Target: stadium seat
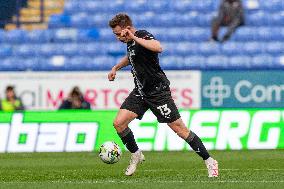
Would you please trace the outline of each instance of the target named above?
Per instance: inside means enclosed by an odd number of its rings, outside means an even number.
[[[21,58],[17,57],[10,57],[8,58],[2,59],[1,62],[0,71],[25,71],[25,67],[22,63]]]
[[[199,53],[205,56],[209,56],[213,55],[220,54],[221,50],[220,49],[220,45],[218,43],[210,42],[202,42],[204,43],[199,43],[198,46]]]
[[[161,65],[167,69],[264,69],[283,69],[284,43],[284,5],[283,0],[272,0],[268,1],[254,0],[248,0],[244,1],[246,24],[236,30],[229,40],[222,44],[218,43],[208,42],[211,32],[211,22],[217,11],[221,0],[181,0],[177,1],[165,0],[157,0],[153,1],[147,0],[130,1],[124,0],[105,0],[103,4],[98,0],[67,0],[64,5],[64,13],[49,16],[49,28],[45,30],[36,30],[28,31],[20,29],[8,31],[0,30],[0,55],[1,61],[0,70],[82,70],[107,70],[127,53],[125,45],[117,41],[108,25],[108,21],[118,12],[127,11],[132,18],[136,29],[145,29],[154,35],[163,44],[163,52],[160,57]],[[219,33],[221,37],[227,29],[222,27]]]
[[[182,32],[185,37],[185,40],[195,42],[203,42],[209,39],[210,37],[210,29],[206,28],[198,27],[193,27],[195,28],[191,28],[185,32],[184,31]]]
[[[205,64],[206,58],[203,56],[194,55],[192,56],[188,56],[184,58],[184,63],[183,65],[184,69],[195,69],[199,70],[206,69]]]
[[[254,69],[258,69],[273,68],[274,66],[275,61],[274,60],[273,56],[272,56],[268,54],[258,54],[260,55],[253,56],[252,59],[251,64]]]
[[[209,57],[208,57],[206,61],[206,66],[205,64],[206,69],[228,69],[229,67],[229,61],[228,57],[221,55],[214,55]]]
[[[260,6],[261,9],[273,12],[275,11],[282,10],[284,9],[284,5],[283,0],[272,0],[268,1],[261,1]]]
[[[284,50],[284,44],[283,42],[275,41],[277,42],[273,41],[275,42],[270,42],[265,44],[265,53],[266,53],[276,56],[280,56],[278,55],[283,54]]]
[[[254,55],[263,53],[265,51],[264,47],[265,49],[265,43],[259,42],[246,42],[248,43],[243,43],[243,47],[244,53],[246,53],[248,55]]]
[[[176,55],[186,56],[191,55],[195,55],[199,54],[199,44],[197,43],[181,42],[180,43],[174,44],[172,44],[172,49],[171,49],[173,53],[171,54]]]
[[[160,59],[160,64],[163,69],[165,69],[178,70],[183,68],[184,60],[185,59],[179,56],[161,56]]]
[[[236,56],[231,56],[229,59],[229,68],[232,69],[250,69],[251,67],[251,58],[250,56],[238,55]]]
[[[230,41],[225,43],[220,47],[221,49],[221,54],[223,54],[229,56],[240,55],[244,53],[243,47],[243,43],[239,42],[230,42]]]
[[[37,51],[39,48],[39,46],[37,45],[30,44],[26,45],[25,44],[21,45],[18,45],[17,48],[13,48],[13,55],[15,56],[24,57],[28,58],[29,57],[37,56]]]
[[[4,42],[11,43],[25,43],[27,40],[27,31],[20,29],[16,29],[5,33],[5,38]]]
[[[255,27],[249,27],[246,26],[238,28],[234,34],[232,36],[232,40],[237,41],[242,41],[240,42],[247,41],[253,41],[257,39],[257,29],[259,28]]]
[[[71,19],[69,15],[63,14],[57,14],[59,15],[54,15],[50,16],[49,21],[49,28],[55,28],[66,27],[70,27],[71,23]]]
[[[269,21],[269,19],[270,15],[264,11],[260,10],[261,11],[258,11],[249,15],[246,15],[246,24],[252,26],[259,26],[268,25]]]
[[[5,58],[11,56],[13,51],[12,50],[12,46],[8,44],[0,44],[0,59]]]

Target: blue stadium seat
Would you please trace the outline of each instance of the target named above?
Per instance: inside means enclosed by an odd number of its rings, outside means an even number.
[[[181,23],[177,24],[183,26],[187,27],[192,26],[196,27],[198,25],[199,21],[199,15],[198,17],[199,13],[196,11],[190,11],[180,15],[178,20],[176,21]]]
[[[238,28],[229,41],[221,44],[208,42],[211,32],[210,26],[213,18],[217,13],[220,0],[180,0],[176,1],[168,0],[140,0],[136,1],[118,0],[104,0],[104,4],[98,0],[69,0],[65,2],[64,13],[52,15],[49,20],[49,29],[28,31],[19,29],[8,31],[0,30],[0,55],[1,61],[0,70],[102,70],[110,69],[126,52],[125,45],[117,42],[108,24],[109,19],[118,12],[127,11],[133,19],[134,24],[137,29],[146,29],[162,42],[163,50],[161,57],[161,65],[167,69],[271,69],[284,68],[284,5],[283,0],[272,0],[268,1],[256,0],[249,0],[243,1],[246,15],[246,25]],[[227,29],[223,26],[219,33],[221,37]]]
[[[155,23],[157,15],[154,12],[150,11],[146,11],[148,12],[143,12],[138,15],[134,14],[130,14],[131,18],[132,17],[134,24],[137,28],[143,28],[151,26],[153,27]],[[160,24],[157,21],[158,25]]]
[[[185,40],[195,42],[202,42],[207,41],[210,37],[210,29],[206,28],[198,27],[195,27],[191,28],[185,31],[186,30],[180,31],[179,32],[183,33]]]
[[[71,23],[71,17],[69,15],[63,14],[58,14],[56,15],[51,15],[49,19],[49,28],[55,28],[66,27],[70,27]]]
[[[25,71],[40,71],[42,66],[45,65],[47,65],[47,60],[45,58],[41,57],[28,57],[30,58],[21,59],[20,61],[23,66]]]
[[[25,30],[20,29],[16,29],[5,33],[5,38],[4,42],[13,43],[25,43],[27,40],[27,31]]]
[[[236,30],[236,31],[232,36],[232,40],[237,41],[255,41],[253,40],[257,39],[257,29],[259,28],[255,27],[241,27]]]
[[[57,43],[60,42],[60,43],[67,42],[72,42],[77,41],[78,35],[78,31],[77,29],[73,29],[69,28],[68,29],[64,28],[63,29],[59,29],[54,31],[54,34],[53,41]]]
[[[91,57],[85,56],[76,56],[68,58],[64,65],[64,70],[68,71],[71,70],[79,71],[80,70],[88,70],[87,65],[89,65],[91,61],[93,61]]]
[[[95,28],[94,27],[100,28],[104,27],[104,28],[108,27],[108,22],[111,18],[114,15],[109,14],[101,13],[103,14],[89,15],[87,19],[86,17],[86,23],[83,21],[85,23],[84,25],[82,25],[86,27],[86,25],[89,27]]]
[[[179,20],[180,20],[180,14],[172,12],[170,12],[168,13],[156,14],[155,19],[151,20],[150,23],[150,24],[154,26],[165,27],[174,27],[178,26],[177,23],[180,23],[176,21]]]
[[[196,70],[202,69],[200,70],[205,69],[206,58],[203,56],[194,55],[192,56],[188,56],[184,58],[184,63],[183,65],[184,69],[198,69]]]
[[[252,59],[251,64],[254,69],[258,69],[273,68],[274,64],[275,60],[274,62],[274,57],[268,54],[258,54],[260,55],[253,56]]]
[[[261,9],[270,11],[274,12],[275,11],[279,11],[284,9],[284,5],[283,0],[270,0],[268,1],[261,1],[260,6]]]
[[[274,26],[283,26],[284,24],[283,19],[284,21],[284,11],[282,10],[283,11],[275,12],[271,13],[269,16],[269,22],[268,24],[273,27]],[[284,5],[284,2],[283,3]]]
[[[37,52],[39,48],[39,45],[27,44],[22,44],[24,45],[19,45],[15,48],[13,48],[13,55],[16,56],[29,58],[27,57],[33,57],[38,55]]]
[[[107,71],[111,70],[111,69],[117,62],[116,63],[116,58],[108,56],[96,56],[98,57],[94,57],[92,62],[90,62],[90,67],[95,69],[96,70],[109,70]]]
[[[199,1],[201,0],[195,0],[194,2],[193,0],[191,6],[192,10],[195,10],[199,12],[210,12],[214,11],[214,5],[213,7],[214,2],[211,0],[205,0]]]
[[[160,59],[160,66],[164,69],[169,69],[178,70],[183,68],[184,60],[185,59],[179,56],[161,56]]]
[[[95,28],[91,29],[84,29],[78,30],[77,41],[83,42],[87,42],[98,41],[100,37],[100,35],[99,30]]]
[[[280,54],[284,54],[284,43],[279,41],[274,41],[272,42],[266,43],[265,46],[265,53],[267,53],[275,56],[279,56]]]
[[[0,44],[0,59],[8,57],[12,55],[12,46],[8,44]]]
[[[113,41],[117,40],[115,36],[110,28],[100,28],[98,32],[99,32],[99,40],[102,41],[106,42],[110,41],[114,42]]]
[[[195,55],[199,54],[199,44],[197,43],[181,42],[180,42],[176,44],[172,44],[171,50],[173,53],[173,55],[180,55],[182,56]]]
[[[228,69],[229,67],[229,58],[225,56],[221,55],[214,55],[209,57],[208,57],[206,61],[206,69]]]
[[[203,27],[209,27],[211,24],[212,20],[216,14],[215,12],[211,12],[213,13],[201,14],[199,13],[198,17],[197,18],[197,25]]]
[[[227,42],[222,45],[221,46],[221,54],[223,54],[229,56],[239,55],[243,54],[244,50],[243,49],[243,43],[239,42],[231,42],[229,41]]]
[[[41,45],[38,48],[38,54],[41,56],[45,56],[50,57],[56,55],[62,55],[63,53],[62,45],[60,44],[47,44],[49,43]]]
[[[6,31],[2,29],[0,29],[0,43],[6,42],[5,41],[5,37],[6,39],[5,34],[6,36]]]
[[[220,49],[220,45],[218,43],[210,42],[202,42],[204,43],[199,43],[198,47],[199,51],[199,53],[205,56],[209,56],[213,55],[220,54],[221,50]]]
[[[243,43],[243,47],[244,53],[246,53],[248,55],[254,55],[263,53],[265,50],[265,43],[259,42],[246,42],[248,43]]]
[[[165,11],[170,9],[170,5],[167,0],[154,0],[156,1],[151,1],[149,4],[149,1],[146,5],[145,10],[157,12],[167,12]]]
[[[25,69],[24,65],[23,65],[20,57],[8,57],[10,58],[6,58],[2,60],[1,61],[0,71],[24,71]]]
[[[85,12],[78,12],[80,13],[73,14],[71,15],[70,22],[71,27],[79,28],[83,28],[88,27],[88,20],[90,16]]]
[[[143,0],[138,0],[140,1],[127,1],[127,3],[124,3],[124,10],[128,10],[132,12],[136,12],[140,13],[145,11],[146,9],[147,11],[147,1]]]
[[[108,55],[113,56],[111,57],[116,57],[125,56],[126,54],[126,48],[124,44],[118,42],[114,42],[112,43],[108,43],[104,45],[106,46],[101,48],[107,49],[106,50]]]
[[[280,32],[275,29],[271,27],[258,27],[257,30],[256,35],[257,33],[256,40],[261,41],[280,40],[279,39],[279,34],[276,34]]]
[[[232,69],[247,69],[251,68],[251,58],[250,56],[238,55],[236,56],[231,56],[229,59],[229,68]]]
[[[54,38],[54,34],[53,30],[47,29],[49,30],[32,30],[27,33],[27,42],[32,43],[45,43],[52,42],[52,41]]]
[[[262,10],[258,11],[249,15],[246,15],[246,24],[252,26],[259,26],[268,25],[270,18],[269,20],[270,15],[264,11],[260,11]]]

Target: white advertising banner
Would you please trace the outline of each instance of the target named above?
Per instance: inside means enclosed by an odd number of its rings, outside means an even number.
[[[74,86],[78,86],[84,94],[85,99],[91,103],[92,109],[116,109],[120,107],[122,103],[134,87],[133,79],[131,73],[127,71],[118,71],[116,80],[112,82],[108,81],[107,76],[108,72],[0,72],[0,98],[4,98],[6,86],[11,85],[15,86],[17,95],[21,98],[26,109],[35,110],[33,109],[54,110],[58,108],[64,98],[66,98]],[[168,78],[171,82],[172,95],[176,102],[178,108],[200,108],[200,103],[201,73],[198,71],[168,71],[166,73]]]

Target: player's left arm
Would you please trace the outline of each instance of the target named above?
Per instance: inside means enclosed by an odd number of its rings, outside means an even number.
[[[162,52],[162,48],[161,43],[157,40],[154,39],[148,40],[134,36],[133,40],[134,40],[139,44],[145,48],[154,52],[160,53]]]
[[[161,53],[163,49],[162,50],[162,46],[161,44],[158,40],[150,38],[140,38],[136,36],[127,29],[125,29],[124,31],[123,29],[123,34],[121,35],[129,35],[129,37],[133,39],[136,42],[145,48],[154,52]]]

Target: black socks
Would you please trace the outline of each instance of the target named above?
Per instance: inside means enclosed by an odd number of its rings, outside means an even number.
[[[118,134],[122,141],[125,146],[126,144],[126,148],[132,153],[134,153],[139,149],[134,138],[133,132],[132,132],[130,128],[126,128],[125,130],[120,133],[118,133]]]
[[[207,160],[210,156],[204,145],[200,139],[195,133],[191,131],[189,135],[185,140],[198,155],[204,159],[202,160]],[[126,128],[125,130],[118,134],[122,141],[125,146],[126,144],[126,148],[132,153],[134,153],[139,149],[135,140],[133,133],[130,128]]]
[[[198,155],[204,159],[202,160],[207,160],[210,156],[204,145],[201,140],[194,132],[190,131],[190,134],[189,135],[185,140]]]

